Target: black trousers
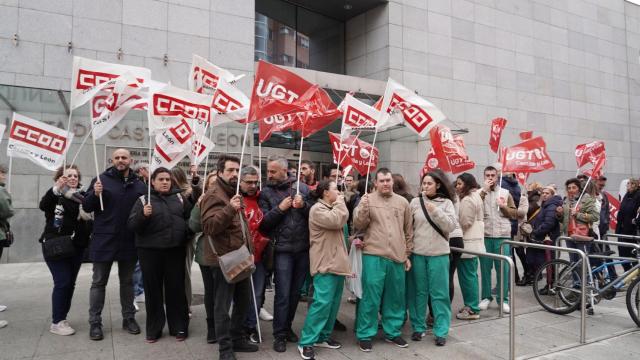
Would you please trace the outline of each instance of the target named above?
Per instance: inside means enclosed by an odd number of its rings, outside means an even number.
[[[184,260],[186,255],[184,246],[165,249],[157,249],[137,248],[138,255],[143,277],[145,292],[145,304],[147,316],[146,321],[146,336],[150,339],[158,339],[161,335],[166,321],[168,325],[170,335],[175,336],[179,332],[188,332],[188,325],[189,321],[186,294],[184,290],[185,286],[185,271]],[[165,313],[165,303],[166,305],[166,316]]]
[[[200,265],[200,268],[203,281],[204,289],[204,304],[205,308],[208,331],[212,331],[215,338],[214,305],[215,294],[214,291],[214,282],[211,267],[207,266]]]
[[[249,278],[234,284],[227,283],[219,267],[212,266],[211,269],[214,287],[214,313],[215,329],[219,347],[220,354],[232,352],[233,343],[241,339],[244,335],[244,322],[246,318],[249,307],[251,294],[251,287]],[[229,316],[229,311],[233,300],[233,311],[231,316]]]

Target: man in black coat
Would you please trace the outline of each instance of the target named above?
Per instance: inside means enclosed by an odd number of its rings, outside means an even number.
[[[137,259],[134,241],[134,233],[127,228],[127,220],[133,206],[138,199],[148,191],[145,185],[133,172],[130,168],[131,156],[127,149],[118,149],[113,152],[111,159],[113,166],[109,168],[97,178],[93,179],[83,203],[83,207],[85,211],[94,213],[94,220],[93,235],[90,245],[90,258],[93,262],[93,275],[90,296],[89,320],[90,324],[90,339],[95,340],[103,340],[101,312],[104,306],[105,290],[113,262],[118,261],[118,273],[120,285],[120,298],[123,320],[123,328],[131,334],[140,334],[140,328],[135,319],[133,284],[133,273]],[[100,195],[105,208],[101,211]]]
[[[269,159],[267,167],[267,184],[259,195],[259,205],[264,215],[260,230],[275,242],[274,270],[275,284],[274,315],[273,325],[274,347],[275,352],[286,352],[286,342],[298,343],[298,338],[291,328],[300,297],[300,290],[309,271],[309,237],[308,220],[310,205],[307,200],[308,194],[308,187],[302,183],[298,184],[300,193],[296,193],[297,183],[296,178],[287,176],[287,160],[279,157]]]

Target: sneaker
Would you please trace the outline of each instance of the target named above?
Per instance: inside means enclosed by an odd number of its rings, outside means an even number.
[[[508,303],[503,303],[502,308],[504,313],[509,314],[510,312],[510,307]]]
[[[9,323],[5,320],[0,320],[0,328],[3,328],[7,326],[8,324]]]
[[[50,329],[49,331],[54,334],[62,336],[66,336],[73,335],[76,331],[72,328],[71,328],[64,320],[57,323],[53,323],[50,325]]]
[[[436,337],[435,340],[435,344],[438,346],[444,346],[446,343],[446,338],[442,337]]]
[[[262,308],[261,307],[259,314],[259,318],[264,321],[273,321],[273,315],[269,313],[266,309]]]
[[[371,352],[372,350],[372,344],[370,340],[359,340],[358,343],[360,350],[364,352]]]
[[[277,338],[274,340],[273,347],[274,351],[279,352],[281,353],[286,352],[286,338]]]
[[[249,341],[254,344],[259,344],[260,342],[260,337],[256,330],[255,332],[250,334],[249,337]]]
[[[243,337],[238,340],[233,342],[232,348],[234,352],[241,352],[245,353],[252,352],[257,352],[259,349],[257,345],[252,344],[248,342],[246,338]]]
[[[479,309],[483,311],[488,309],[489,305],[491,302],[491,300],[489,299],[482,299],[479,304]]]
[[[2,312],[6,310],[7,308],[8,307],[4,305],[0,305],[0,312]]]
[[[145,301],[145,295],[143,292],[142,294],[135,296],[135,303],[144,303]]]
[[[289,342],[293,343],[297,343],[299,342],[299,338],[298,337],[293,331],[294,330],[289,329],[287,334],[286,336],[286,340]]]
[[[481,317],[480,316],[479,314],[473,311],[468,307],[465,307],[459,311],[456,315],[456,318],[460,320],[477,320]]]
[[[342,347],[342,344],[335,340],[331,338],[327,338],[329,339],[314,344],[314,347],[318,347],[332,349],[338,349]]]
[[[411,337],[411,340],[414,341],[421,341],[422,339],[426,334],[423,332],[414,332]]]
[[[400,336],[397,336],[391,339],[387,338],[385,338],[386,343],[387,342],[392,343],[401,348],[405,348],[408,347],[408,343]]]
[[[297,346],[298,350],[302,358],[302,359],[307,360],[314,359],[314,351],[312,346],[307,346],[301,347],[303,346]]]

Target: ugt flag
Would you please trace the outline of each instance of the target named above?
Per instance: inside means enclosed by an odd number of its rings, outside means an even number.
[[[490,138],[489,142],[491,150],[497,154],[502,134],[502,133],[507,124],[507,120],[503,118],[496,118],[492,120],[491,127]]]
[[[62,165],[67,151],[73,139],[73,134],[61,129],[13,112],[13,118],[10,131],[7,152],[7,157],[25,158],[42,167],[53,172]]]
[[[371,156],[374,156],[371,160],[371,171],[373,171],[377,168],[378,158],[378,149],[366,142],[358,139],[357,136],[350,135],[345,139],[341,139],[339,134],[328,132],[332,149],[334,163],[339,163],[340,166],[346,169],[347,167],[351,166],[357,170],[361,175],[366,175]]]
[[[535,173],[554,168],[554,165],[546,149],[546,144],[542,137],[536,137],[531,139],[510,147],[506,147],[502,149],[501,154],[502,172],[514,172]]]
[[[575,151],[576,161],[578,168],[590,163],[595,165],[599,158],[606,156],[605,145],[603,141],[593,141],[593,142],[582,144],[577,145]]]
[[[454,137],[448,127],[441,125],[435,125],[430,131],[430,136],[433,150],[435,153],[437,159],[441,159],[445,166],[439,167],[444,171],[450,171],[454,174],[460,173],[471,169],[475,167],[475,163],[471,161],[464,148],[464,144],[462,136]]]

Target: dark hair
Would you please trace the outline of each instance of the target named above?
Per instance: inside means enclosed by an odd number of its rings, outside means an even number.
[[[565,188],[569,186],[570,184],[574,184],[580,189],[578,190],[582,190],[583,185],[581,181],[577,178],[571,178],[565,181]]]
[[[78,182],[82,181],[81,180],[81,174],[77,166],[78,165],[73,164],[72,165],[68,165],[63,169],[62,165],[58,168],[54,174],[54,181],[56,181],[61,177],[63,176],[65,170],[71,169],[76,170],[76,171],[78,175]]]
[[[384,167],[381,167],[383,168],[379,168],[376,172],[375,177],[376,181],[378,179],[378,175],[381,174],[383,175],[392,174],[390,170],[388,168]]]
[[[393,182],[393,192],[401,196],[410,195],[406,182],[401,174],[392,174]]]
[[[575,177],[582,182],[583,182],[583,185],[588,180],[588,176],[587,176],[583,174],[580,174]]]
[[[475,177],[471,174],[466,172],[461,174],[457,177],[457,180],[460,180],[464,185],[459,197],[462,199],[470,194],[472,190],[481,188],[477,181]]]
[[[315,165],[312,161],[308,160],[303,160],[302,159],[301,164],[305,164],[309,166],[311,169],[315,171],[316,170],[316,166]]]
[[[224,154],[219,157],[217,161],[217,167],[218,173],[223,172],[225,172],[224,171],[226,167],[226,162],[231,161],[231,162],[235,162],[239,164],[240,162],[239,158],[235,156],[229,155]]]
[[[598,180],[603,181],[607,181],[607,177],[603,175],[599,177]]]
[[[172,182],[174,182],[174,178],[170,170],[164,167],[160,167],[156,169],[155,169],[151,175],[150,180],[153,181],[159,174],[164,173],[168,173],[171,178]]]
[[[171,169],[172,180],[176,186],[180,188],[185,190],[189,188],[190,186],[188,179],[187,181],[187,176],[185,172],[182,168],[178,167],[175,167]]]
[[[436,197],[443,197],[455,202],[455,196],[453,191],[451,188],[451,184],[444,173],[441,170],[437,169],[427,173],[422,176],[421,180],[421,184],[426,176],[430,176],[436,183],[441,186],[436,190]]]
[[[487,172],[488,171],[494,171],[498,172],[498,170],[493,166],[488,166],[483,170],[483,174]]]
[[[359,179],[357,183],[356,188],[357,190],[360,195],[361,196],[365,194],[365,188],[366,180],[364,179]],[[370,193],[372,191],[373,187],[372,181],[368,183],[368,188],[366,192],[366,193]]]
[[[315,190],[310,192],[310,195],[312,199],[317,200],[322,198],[325,191],[329,190],[332,183],[337,183],[333,180],[321,180],[318,184]]]

